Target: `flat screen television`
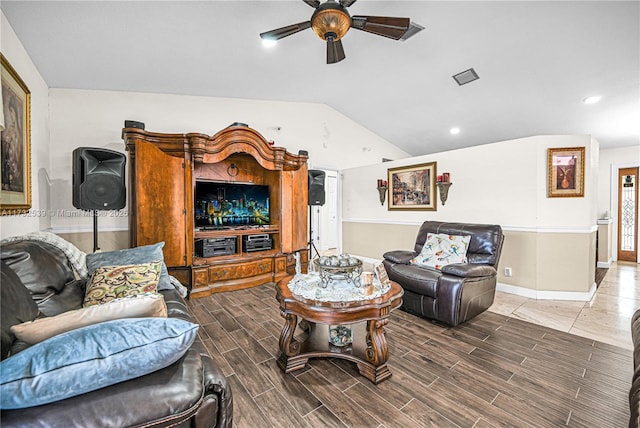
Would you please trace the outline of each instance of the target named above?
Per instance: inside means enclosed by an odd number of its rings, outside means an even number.
[[[270,221],[269,186],[246,183],[231,183],[208,181],[196,181],[195,192],[195,222],[197,227],[207,229],[239,228],[243,227],[269,225]]]

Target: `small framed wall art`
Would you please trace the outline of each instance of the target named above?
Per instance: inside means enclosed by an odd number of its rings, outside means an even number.
[[[548,148],[548,160],[547,197],[584,197],[584,177],[585,147],[573,147],[571,148]]]
[[[13,215],[27,212],[31,207],[31,170],[30,147],[30,91],[22,80],[4,56],[0,54],[1,72],[1,92],[2,110],[4,121],[0,123],[4,125],[4,129],[0,132],[1,154],[1,175],[0,208],[2,215]]]
[[[436,211],[436,162],[422,164],[388,169],[388,181],[390,189],[390,196],[388,200],[388,210],[411,210]]]

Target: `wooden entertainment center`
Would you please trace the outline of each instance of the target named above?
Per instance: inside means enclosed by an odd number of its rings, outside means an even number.
[[[136,128],[124,128],[122,134],[129,156],[129,215],[130,245],[134,247],[165,241],[164,258],[170,273],[189,288],[191,298],[203,297],[213,293],[246,288],[277,281],[295,272],[296,257],[299,257],[303,272],[307,272],[308,260],[307,244],[308,190],[307,156],[290,154],[285,148],[271,146],[256,130],[241,124],[234,124],[211,136],[198,133],[176,134],[155,133]],[[269,224],[202,226],[196,224],[195,190],[197,181],[262,185],[268,187]],[[196,253],[196,242],[202,250],[203,241],[225,244],[220,254]],[[245,251],[244,246],[254,238],[269,243],[268,247]]]

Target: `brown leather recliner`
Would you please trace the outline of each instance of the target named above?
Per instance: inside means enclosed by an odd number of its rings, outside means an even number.
[[[383,262],[390,279],[400,284],[404,290],[402,309],[408,312],[454,326],[466,321],[485,311],[493,304],[497,279],[497,267],[501,252],[504,237],[501,227],[497,225],[450,223],[425,221],[419,230],[413,251],[403,250],[385,252]],[[468,262],[445,265],[439,270],[423,267],[409,262],[421,252],[428,233],[471,236],[467,253]]]

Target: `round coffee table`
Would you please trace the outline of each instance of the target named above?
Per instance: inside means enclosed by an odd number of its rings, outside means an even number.
[[[391,311],[402,304],[403,289],[396,283],[392,281],[389,291],[378,297],[366,300],[328,302],[306,299],[292,294],[287,285],[293,277],[289,276],[279,281],[276,288],[281,314],[285,320],[279,340],[280,355],[277,363],[286,374],[302,368],[306,365],[309,358],[327,357],[345,359],[356,363],[360,374],[377,384],[392,376],[387,364],[389,352],[384,329]],[[352,342],[345,346],[337,346],[330,341],[329,326],[351,326]],[[303,333],[295,337],[296,327],[300,327]]]

